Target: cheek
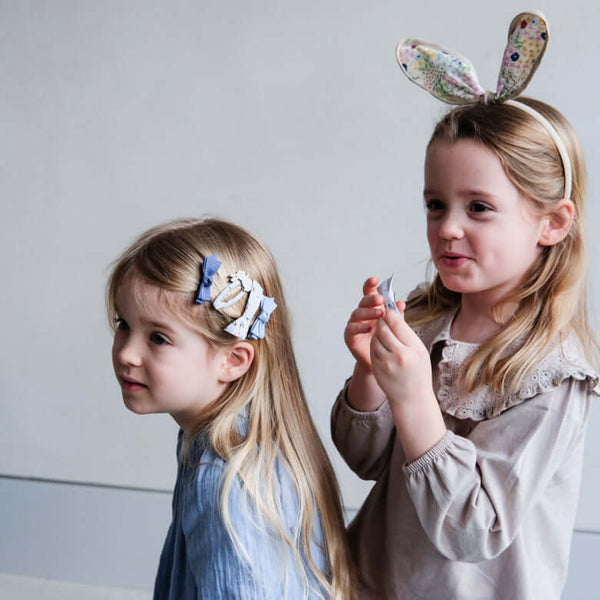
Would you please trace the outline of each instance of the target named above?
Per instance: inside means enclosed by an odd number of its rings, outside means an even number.
[[[123,358],[122,354],[124,350],[127,343],[127,340],[122,331],[117,330],[114,335],[111,351],[111,355],[113,366],[116,372],[119,366],[121,366],[123,362]]]
[[[427,226],[426,232],[428,243],[431,250],[434,247],[438,238],[437,231],[437,227],[432,223],[428,223]]]
[[[118,356],[120,349],[119,345],[118,345],[116,337],[113,340],[113,342],[111,350],[111,355],[113,366],[116,371],[116,368],[118,364]]]

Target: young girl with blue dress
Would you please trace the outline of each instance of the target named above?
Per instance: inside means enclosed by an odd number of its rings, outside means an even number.
[[[221,219],[176,221],[151,229],[139,237],[114,264],[107,287],[108,312],[114,324],[113,365],[126,407],[137,414],[168,413],[180,427],[177,448],[178,471],[173,500],[173,515],[160,560],[153,597],[157,600],[259,600],[353,598],[352,575],[347,549],[338,487],[329,461],[309,413],[292,348],[289,318],[276,265],[268,249],[247,230]]]

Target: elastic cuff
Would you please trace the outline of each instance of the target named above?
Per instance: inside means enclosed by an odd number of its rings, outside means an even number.
[[[455,435],[451,430],[447,430],[444,436],[430,449],[424,454],[412,462],[403,465],[403,470],[408,477],[424,471],[440,457],[445,455],[449,447],[454,443]]]
[[[342,392],[341,403],[341,407],[351,415],[353,419],[368,420],[378,419],[391,417],[391,410],[387,399],[376,409],[372,411],[359,411],[350,406],[347,400],[347,385]]]

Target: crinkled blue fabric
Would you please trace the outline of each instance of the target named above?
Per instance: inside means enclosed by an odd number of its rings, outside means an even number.
[[[239,480],[234,481],[229,498],[229,511],[233,526],[252,563],[252,570],[239,556],[224,524],[220,509],[221,484],[225,463],[203,440],[196,440],[186,462],[181,459],[182,432],[178,442],[178,472],[173,501],[173,517],[162,552],[155,584],[154,600],[285,600],[325,598],[316,578],[308,573],[309,589],[307,594],[289,549],[266,528],[258,525],[256,512],[249,503]],[[282,464],[277,462],[273,474],[278,488],[282,518],[291,534],[298,524],[298,502],[289,476]],[[311,543],[312,556],[321,571],[327,573],[326,561],[322,548],[322,532],[318,528]]]

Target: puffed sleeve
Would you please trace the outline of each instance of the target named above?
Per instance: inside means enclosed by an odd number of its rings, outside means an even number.
[[[197,585],[198,599],[243,600],[280,600],[285,597],[293,600],[305,597],[296,566],[290,552],[270,531],[266,524],[261,524],[255,509],[250,503],[238,478],[234,480],[228,500],[230,522],[248,561],[242,559],[232,540],[224,522],[220,507],[224,462],[215,455],[210,463],[203,461],[199,467],[194,489],[188,491],[182,524],[186,541],[187,557]],[[281,501],[284,511],[291,510],[286,498],[287,488],[282,491]],[[297,515],[284,512],[284,522],[289,525]]]
[[[441,553],[451,560],[476,562],[496,557],[510,545],[521,527],[525,526],[534,513],[539,519],[573,519],[579,488],[585,427],[590,407],[590,397],[587,382],[567,379],[554,389],[529,399],[493,418],[480,422],[466,439],[450,431],[430,451],[412,463],[403,466],[409,492],[422,525],[431,541]]]
[[[395,427],[389,405],[386,400],[377,410],[370,412],[363,412],[357,411],[350,407],[346,400],[347,383],[340,393],[332,409],[331,422],[331,428],[332,438],[338,450],[350,468],[362,479],[376,480],[389,463],[395,432]]]

